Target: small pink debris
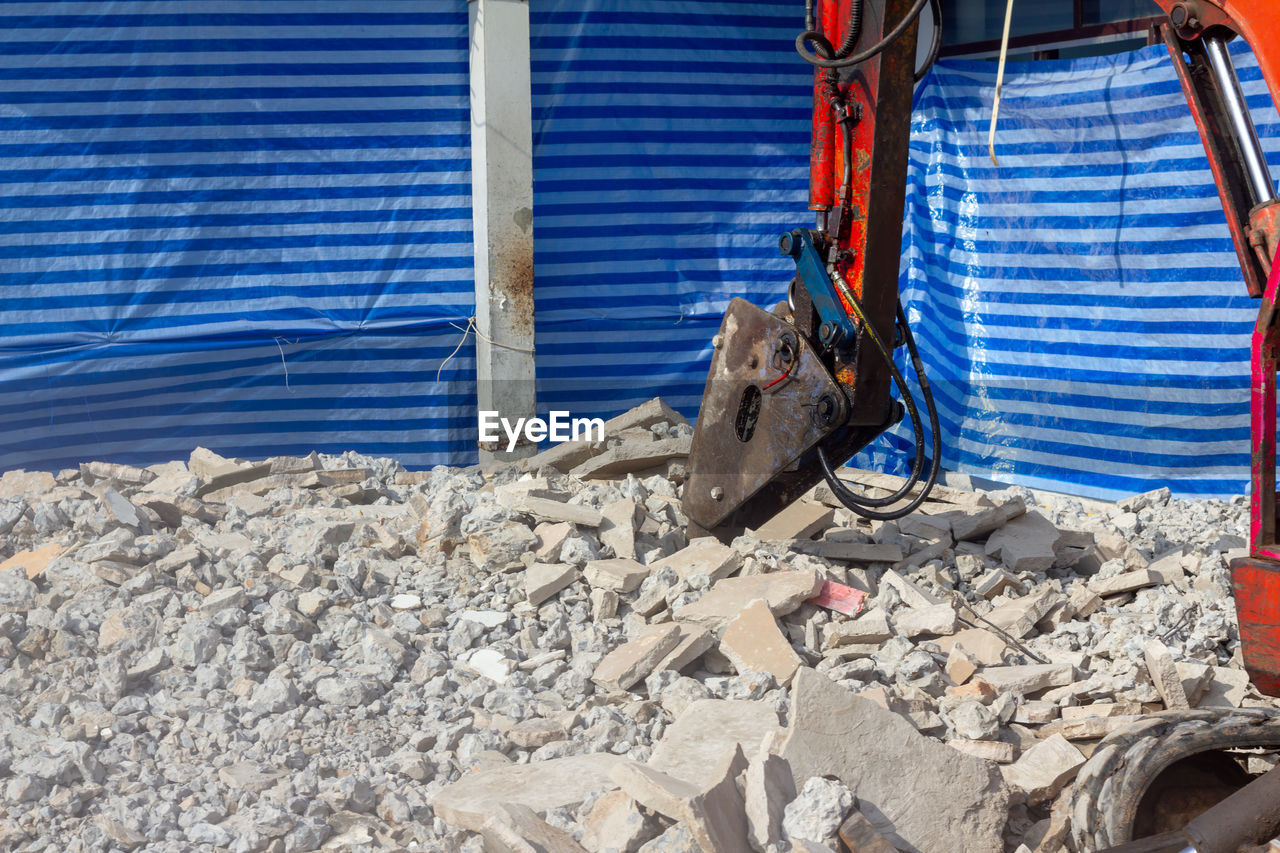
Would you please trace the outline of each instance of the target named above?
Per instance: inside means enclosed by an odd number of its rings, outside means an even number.
[[[827,580],[823,582],[819,593],[808,601],[813,604],[851,616],[859,613],[862,609],[867,593],[843,584]]]

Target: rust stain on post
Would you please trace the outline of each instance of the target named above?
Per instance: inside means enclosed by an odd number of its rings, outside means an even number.
[[[515,240],[495,247],[493,284],[492,297],[496,298],[514,333],[518,336],[526,336],[532,342],[534,327],[534,284],[533,249],[531,240]]]

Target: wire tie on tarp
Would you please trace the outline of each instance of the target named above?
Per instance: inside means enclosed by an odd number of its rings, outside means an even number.
[[[436,381],[439,382],[442,370],[463,346],[471,332],[475,333],[477,337],[494,346],[528,354],[535,354],[534,348],[526,348],[509,345],[498,342],[481,333],[476,325],[477,317],[473,315],[468,318],[466,327],[460,327],[451,322],[450,326],[462,332],[462,337],[455,348],[438,367]]]

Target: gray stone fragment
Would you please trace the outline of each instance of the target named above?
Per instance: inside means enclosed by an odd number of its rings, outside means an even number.
[[[601,543],[612,551],[615,558],[636,558],[635,535],[643,515],[638,505],[629,497],[607,504],[602,511],[602,521],[599,526],[599,535]]]
[[[351,674],[328,677],[320,679],[315,684],[316,697],[323,702],[351,707],[358,707],[368,703],[381,693],[381,689],[376,679]]]
[[[499,804],[509,802],[526,806],[537,812],[564,807],[577,807],[590,793],[613,788],[609,774],[615,767],[632,763],[627,759],[607,754],[595,754],[568,757],[522,765],[514,765],[469,773],[437,793],[432,804],[436,814],[445,821],[460,828],[479,832],[485,820]]]
[[[646,442],[636,441],[626,442],[575,466],[569,473],[578,480],[605,479],[624,477],[630,473],[641,472],[672,459],[688,457],[692,439],[685,437]]]
[[[748,700],[708,699],[692,703],[666,730],[661,740],[655,747],[649,761],[651,767],[689,783],[700,789],[714,782],[713,776],[718,759],[736,745],[755,751],[765,736],[778,730],[778,714],[770,703]]]
[[[602,659],[592,675],[592,680],[608,690],[626,690],[644,679],[668,653],[672,651],[680,641],[680,628],[672,624],[649,626],[633,640],[616,648]]]
[[[1062,535],[1055,526],[1037,511],[1029,511],[1006,523],[987,540],[986,554],[1000,558],[1006,567],[1013,572],[1042,572],[1051,568],[1056,558],[1055,549]]]
[[[797,779],[833,775],[858,793],[860,808],[899,849],[910,851],[963,850],[978,853],[998,853],[1003,850],[1002,834],[1007,817],[1008,793],[999,774],[986,762],[963,754],[918,733],[906,719],[848,691],[810,669],[802,667],[792,689],[791,724],[779,755],[788,760]],[[919,809],[920,802],[930,802],[930,809]]]
[[[221,640],[221,633],[207,621],[186,622],[178,631],[170,650],[170,656],[174,664],[190,669],[211,660]]]
[[[525,570],[524,585],[526,597],[530,604],[537,606],[554,596],[578,578],[578,571],[574,566],[560,563],[553,564],[535,563]]]
[[[790,766],[785,760],[762,749],[751,761],[744,777],[744,800],[752,848],[760,853],[782,840],[782,824],[785,809],[796,796],[797,792]]]
[[[647,842],[658,836],[662,832],[661,824],[649,813],[640,809],[632,798],[622,790],[616,790],[599,797],[585,819],[582,845],[591,853],[635,853]]]
[[[0,613],[24,613],[35,606],[38,589],[36,585],[25,577],[22,571],[8,570],[0,573]]]
[[[200,605],[199,612],[212,616],[225,609],[241,609],[247,604],[247,596],[245,590],[237,586],[224,589],[217,590],[209,594]]]
[[[1190,705],[1175,662],[1169,649],[1158,639],[1152,639],[1144,647],[1144,660],[1149,675],[1167,709],[1188,709]]]
[[[968,740],[987,740],[995,738],[999,731],[999,719],[989,708],[977,701],[966,701],[951,709],[948,714],[957,735]]]
[[[128,499],[112,488],[107,488],[102,494],[102,503],[107,512],[120,524],[133,530],[139,530],[143,528],[145,523],[137,507],[132,504]]]
[[[855,802],[855,795],[842,781],[820,777],[811,777],[805,783],[798,795],[786,806],[781,829],[791,843],[808,840],[822,844],[833,842],[837,832]]]

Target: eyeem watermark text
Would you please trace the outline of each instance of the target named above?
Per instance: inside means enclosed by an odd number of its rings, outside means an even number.
[[[497,411],[482,410],[478,412],[478,427],[479,439],[482,444],[500,442],[500,429],[507,439],[506,452],[512,452],[519,444],[536,444],[548,439],[553,442],[561,442],[573,440],[603,441],[605,433],[603,418],[572,418],[567,411],[551,411],[547,420],[537,417],[516,419],[514,424]]]

